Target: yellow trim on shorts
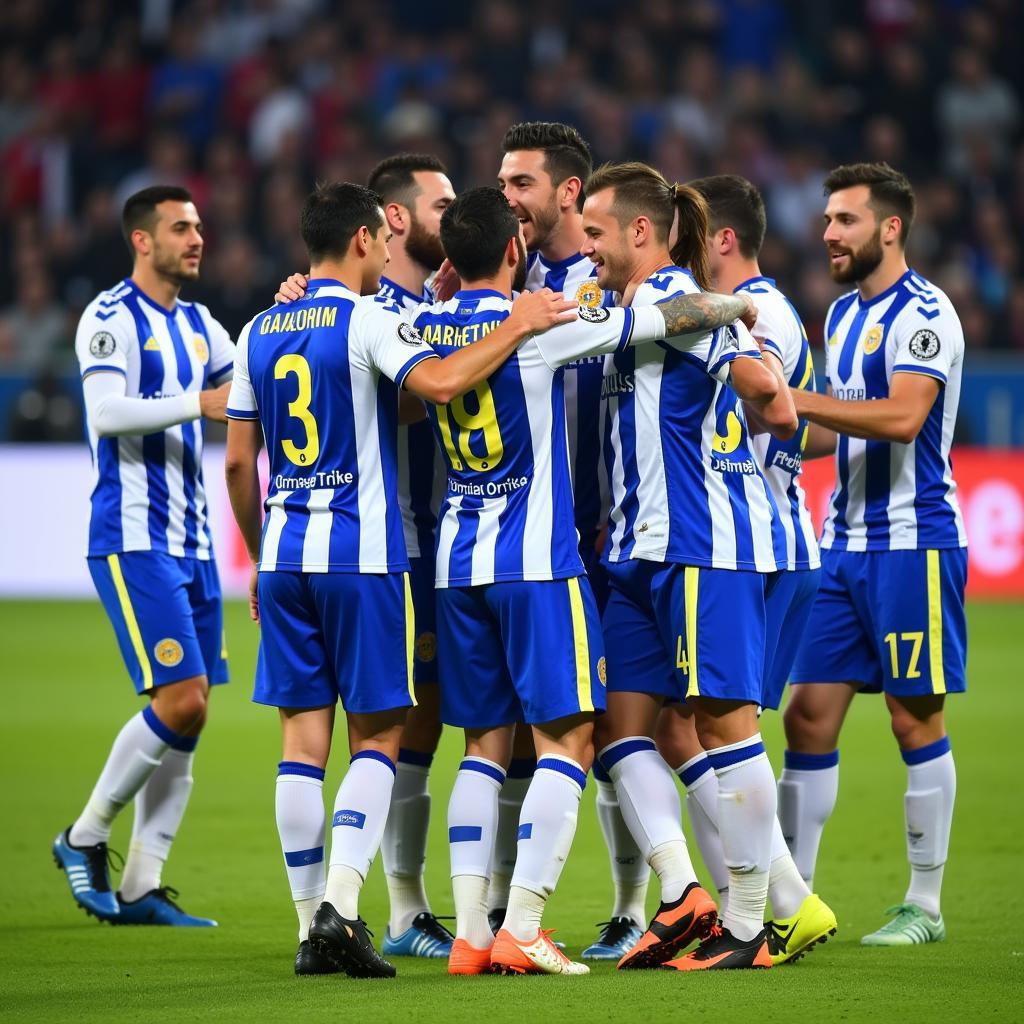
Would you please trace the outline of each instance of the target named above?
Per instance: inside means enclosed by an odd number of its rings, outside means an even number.
[[[144,690],[152,689],[153,685],[152,669],[123,576],[117,554],[109,554],[107,560],[131,641],[142,671]]]
[[[930,548],[926,553],[927,575],[929,655],[932,689],[934,694],[946,694],[943,657],[943,627],[940,558],[940,551]]]
[[[687,658],[689,663],[689,679],[686,697],[700,696],[698,672],[697,645],[697,613],[699,582],[699,567],[685,566],[684,571],[685,629],[686,635]]]
[[[594,712],[591,692],[592,681],[591,676],[589,642],[584,605],[578,576],[567,579],[571,614],[575,660],[578,704],[581,712]]]
[[[405,633],[407,660],[407,685],[411,706],[417,706],[414,684],[415,615],[409,572],[403,573],[405,601]]]

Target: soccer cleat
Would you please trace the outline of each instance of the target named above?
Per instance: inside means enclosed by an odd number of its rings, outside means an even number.
[[[91,846],[81,847],[72,845],[69,838],[70,827],[57,836],[52,847],[52,854],[57,867],[66,873],[73,898],[87,913],[108,922],[118,916],[118,902],[110,886],[108,867],[108,845],[103,842]]]
[[[695,950],[662,966],[666,969],[672,969],[681,971],[766,968],[773,966],[767,940],[766,930],[762,929],[752,940],[745,942],[736,938],[725,928],[716,926],[710,937],[706,938]]]
[[[555,945],[550,938],[550,931],[540,929],[536,938],[530,942],[520,942],[507,929],[501,929],[497,935],[490,956],[490,972],[504,975],[545,974],[583,975],[591,971],[587,965],[569,960]]]
[[[392,937],[389,927],[386,929],[382,949],[382,954],[430,958],[448,958],[451,952],[454,936],[443,926],[435,915],[428,911],[423,911],[415,917],[410,927],[396,937]]]
[[[944,941],[946,932],[941,914],[937,921],[933,920],[920,908],[913,904],[904,903],[890,908],[885,912],[889,915],[894,915],[894,919],[876,931],[862,937],[861,944],[868,946],[901,946]]]
[[[810,894],[802,902],[796,914],[790,917],[772,920],[766,923],[767,942],[773,965],[794,962],[811,951],[816,944],[824,942],[837,931],[837,922],[834,912],[815,894]]]
[[[378,954],[370,939],[370,934],[363,920],[359,918],[352,920],[341,917],[330,903],[322,902],[316,912],[309,928],[309,941],[314,950],[326,957],[331,963],[351,977],[358,978],[393,978],[397,974],[394,966]]]
[[[490,973],[491,969],[491,957],[492,947],[481,949],[474,947],[464,939],[456,938],[452,944],[448,964],[448,974],[453,975],[476,975]]]
[[[340,969],[326,957],[313,948],[308,939],[301,942],[295,957],[294,971],[297,976],[303,976],[322,975],[338,973]]]
[[[580,956],[584,959],[603,960],[618,960],[638,943],[643,934],[641,927],[629,917],[621,916],[601,923],[602,929],[596,941],[585,949]]]
[[[119,908],[118,914],[110,922],[115,925],[151,925],[185,927],[217,927],[216,921],[191,915],[186,912],[175,903],[172,897],[176,898],[179,894],[177,890],[167,885],[150,891],[135,901],[125,901],[118,892],[117,897]]]
[[[710,895],[694,881],[686,889],[678,900],[670,904],[662,904],[641,937],[618,962],[618,969],[640,969],[655,968],[666,962],[696,939],[702,939],[709,935],[717,923],[717,907]]]

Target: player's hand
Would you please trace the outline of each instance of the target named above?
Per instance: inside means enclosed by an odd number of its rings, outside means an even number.
[[[740,318],[741,322],[752,331],[758,317],[758,310],[750,294],[746,292],[739,293],[746,305],[746,309]]]
[[[437,301],[447,301],[461,288],[461,280],[450,261],[446,258],[435,275],[430,285]]]
[[[253,566],[250,577],[249,586],[249,611],[251,619],[259,625],[260,620],[258,601],[258,590],[257,590],[258,576],[257,568]]]
[[[300,273],[296,273],[291,275],[279,285],[279,289],[274,298],[276,303],[287,303],[298,300],[304,297],[308,284],[308,276]]]
[[[509,320],[529,334],[541,333],[557,325],[575,321],[577,317],[577,302],[565,299],[564,295],[545,288],[535,292],[523,292],[514,300]]]
[[[223,423],[227,423],[226,409],[231,386],[230,382],[212,389],[207,389],[200,392],[200,401],[201,415],[210,420]]]

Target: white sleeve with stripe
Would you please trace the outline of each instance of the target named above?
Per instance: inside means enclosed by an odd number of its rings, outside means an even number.
[[[384,306],[378,302],[358,302],[353,312],[349,338],[350,360],[363,363],[363,369],[377,369],[401,387],[412,368],[425,359],[439,357],[399,311],[397,306]]]
[[[239,336],[234,356],[234,371],[227,406],[228,419],[257,420],[259,415],[255,395],[249,374],[248,361],[249,338],[254,321],[250,321],[243,329]]]
[[[945,296],[939,295],[938,302],[928,307],[913,302],[899,315],[892,329],[888,343],[892,352],[892,373],[907,372],[927,375],[945,383],[953,366],[963,359],[965,344],[962,326],[954,309]]]

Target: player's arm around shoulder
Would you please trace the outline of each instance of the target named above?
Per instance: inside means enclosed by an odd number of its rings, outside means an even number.
[[[711,372],[717,371],[726,355],[732,358],[725,364],[728,374],[728,382],[761,428],[782,440],[787,440],[795,434],[798,424],[796,410],[784,379],[781,361],[771,353],[763,356],[757,342],[743,323],[723,329],[728,340],[719,346],[726,350],[722,357],[712,356]]]

